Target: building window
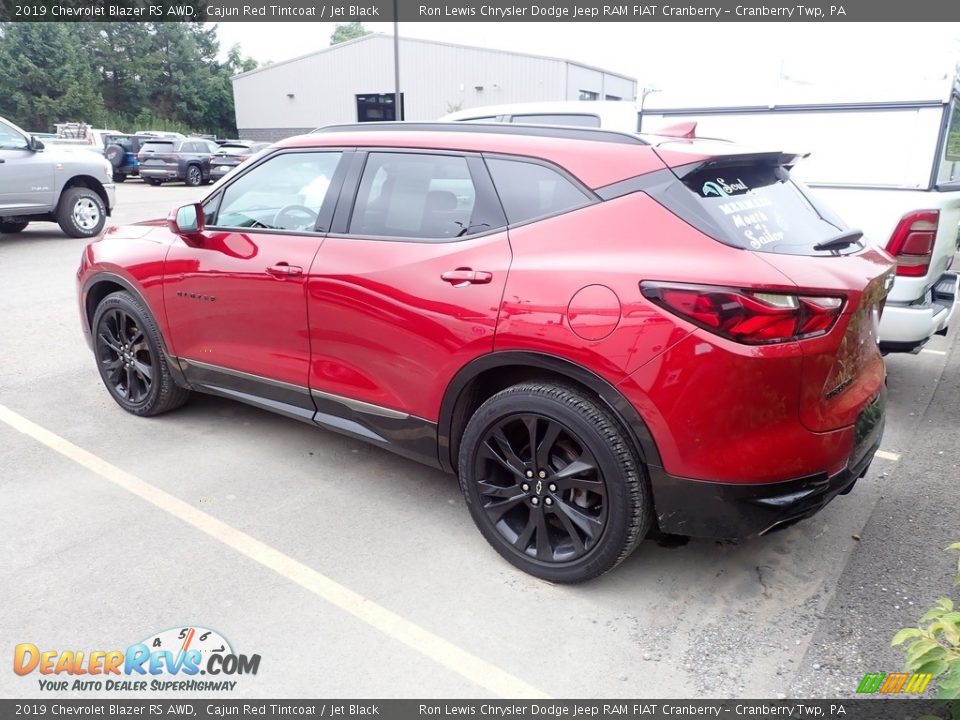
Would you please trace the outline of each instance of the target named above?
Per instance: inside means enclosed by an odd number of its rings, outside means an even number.
[[[622,97],[614,95],[609,95],[609,94],[604,97],[608,101],[621,101]]]
[[[595,101],[599,99],[599,93],[591,91],[583,90],[579,90],[579,100],[584,101]]]
[[[394,93],[383,93],[379,94],[356,94],[357,116],[358,122],[369,122],[402,120],[404,116],[404,93],[401,93],[400,118],[396,116]]]

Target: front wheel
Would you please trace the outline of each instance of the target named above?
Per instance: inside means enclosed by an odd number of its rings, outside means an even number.
[[[586,581],[612,569],[634,550],[652,525],[652,498],[644,471],[621,424],[596,401],[576,388],[533,382],[513,386],[491,397],[473,414],[463,434],[459,455],[459,481],[472,516],[481,533],[505,559],[526,572],[553,582],[570,583]]]
[[[96,236],[104,227],[106,220],[106,208],[102,199],[95,191],[85,187],[79,186],[68,189],[63,193],[57,212],[57,221],[64,233],[71,237],[78,238],[86,238]]]
[[[97,307],[92,324],[95,357],[101,378],[113,398],[123,409],[140,416],[152,416],[171,410],[184,404],[190,392],[176,385],[162,351],[160,333],[148,310],[133,296],[125,292],[117,292],[107,296]]]

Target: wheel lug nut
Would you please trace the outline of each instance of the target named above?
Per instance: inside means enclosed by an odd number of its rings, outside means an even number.
[[[532,478],[534,475],[533,471],[528,469],[525,474],[527,478]]]
[[[535,506],[539,504],[539,498],[535,497],[534,497],[532,498],[531,499],[531,504]]]
[[[548,497],[544,499],[544,501],[547,506],[551,506],[553,503],[553,502],[552,498]]]
[[[552,492],[556,492],[558,486],[554,483],[550,483],[548,486],[549,491]]]
[[[538,477],[541,479],[545,479],[547,475],[546,471],[541,469],[538,473]]]
[[[523,483],[521,486],[521,489],[525,492],[529,491],[530,487],[531,486],[527,483]]]

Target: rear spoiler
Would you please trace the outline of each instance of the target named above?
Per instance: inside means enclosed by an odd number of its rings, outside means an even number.
[[[789,170],[798,162],[810,154],[778,151],[754,152],[734,152],[712,155],[705,155],[694,152],[680,152],[660,146],[655,148],[655,152],[680,180],[693,173],[710,170],[740,167],[747,165],[757,165],[771,167],[779,167]]]

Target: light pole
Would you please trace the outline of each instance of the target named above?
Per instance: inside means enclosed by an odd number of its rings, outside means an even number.
[[[398,10],[398,0],[393,0],[394,24],[394,41],[395,101],[395,121],[403,120],[403,110],[400,87],[399,52],[399,33]]]
[[[639,108],[637,130],[638,133],[642,132],[643,112],[644,104],[645,100],[648,95],[656,92],[660,92],[660,89],[656,87],[644,87],[641,92],[641,98]]]

